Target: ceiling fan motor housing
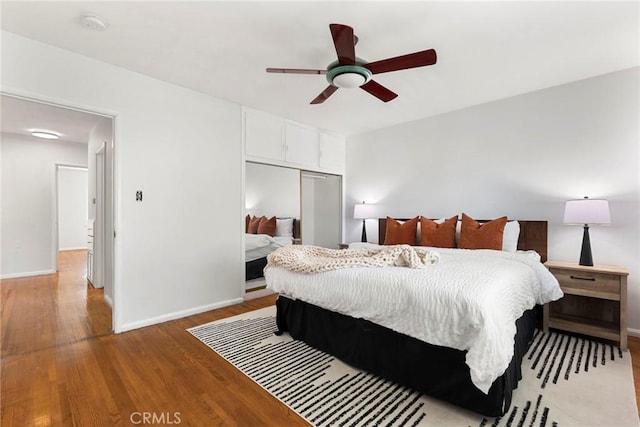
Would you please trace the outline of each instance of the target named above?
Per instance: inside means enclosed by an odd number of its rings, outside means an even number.
[[[372,77],[371,71],[364,67],[365,62],[358,59],[354,65],[342,65],[337,61],[329,65],[326,77],[327,81],[333,86],[345,88],[352,88],[361,86],[369,82]]]

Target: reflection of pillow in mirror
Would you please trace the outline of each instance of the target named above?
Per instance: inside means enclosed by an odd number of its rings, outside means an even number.
[[[276,217],[267,218],[263,216],[260,221],[257,230],[257,234],[264,234],[274,237],[276,230]]]
[[[388,245],[407,244],[412,246],[416,246],[416,240],[417,226],[419,221],[419,217],[413,218],[402,223],[392,218],[387,216],[386,221],[386,227],[384,244]]]
[[[276,218],[276,227],[275,236],[289,237],[293,237],[293,218]]]
[[[265,218],[263,217],[259,217],[253,216],[249,221],[247,229],[247,233],[252,234],[257,234],[259,225],[262,218]]]

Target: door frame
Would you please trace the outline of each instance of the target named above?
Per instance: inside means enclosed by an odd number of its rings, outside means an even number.
[[[120,138],[120,113],[112,110],[75,103],[66,99],[54,98],[28,92],[2,89],[0,94],[29,101],[50,105],[56,107],[84,112],[111,119],[111,161],[108,166],[111,173],[112,200],[110,206],[106,207],[112,212],[114,239],[109,240],[114,243],[110,249],[112,253],[112,281],[113,285],[112,318],[112,330],[116,333],[122,332],[121,292],[120,261],[121,255],[120,242],[115,237],[120,224],[120,210],[119,206],[120,194],[120,152],[117,148],[117,142]],[[57,232],[57,224],[54,223],[55,237],[55,267],[57,272],[57,247],[58,243]],[[57,204],[54,214],[57,218]],[[53,185],[57,186],[57,181]],[[56,169],[54,166],[54,175]]]
[[[99,288],[105,288],[104,280],[105,260],[107,245],[105,244],[106,240],[105,221],[106,208],[105,199],[106,194],[105,190],[106,178],[106,142],[103,142],[93,154],[95,161],[96,189],[95,194],[96,198],[94,224],[94,277],[95,281],[94,285]],[[97,159],[101,159],[99,163]]]
[[[58,211],[60,203],[59,202],[59,171],[61,167],[83,169],[88,172],[88,167],[84,165],[62,163],[56,162],[54,165],[54,176],[53,183],[54,187],[53,192],[53,234],[54,232],[53,241],[53,251],[52,249],[53,258],[52,258],[55,271],[58,272],[59,233],[59,216]]]

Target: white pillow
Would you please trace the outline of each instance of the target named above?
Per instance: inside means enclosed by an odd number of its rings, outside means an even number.
[[[502,250],[510,252],[516,252],[517,248],[520,230],[520,226],[518,221],[508,221],[504,229]]]
[[[276,218],[276,227],[275,236],[284,237],[293,237],[293,218]]]

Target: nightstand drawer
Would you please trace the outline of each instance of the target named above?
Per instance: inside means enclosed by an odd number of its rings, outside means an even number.
[[[577,295],[590,295],[594,293],[604,296],[609,295],[608,299],[614,299],[618,300],[620,295],[620,280],[619,276],[610,274],[587,271],[570,271],[559,269],[550,269],[559,282],[564,292]]]

